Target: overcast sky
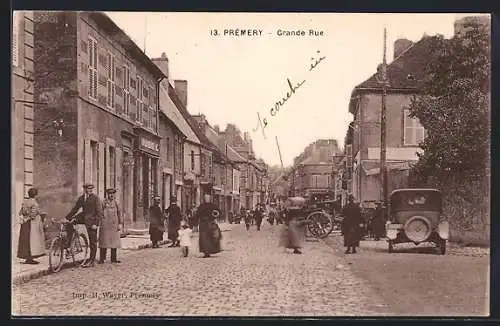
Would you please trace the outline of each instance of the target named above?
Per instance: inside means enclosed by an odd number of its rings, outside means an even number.
[[[417,42],[425,33],[429,35],[442,34],[446,37],[452,37],[454,19],[468,15],[446,14],[306,14],[176,13],[144,13],[108,12],[109,16],[144,50],[149,57],[159,57],[163,51],[169,57],[171,79],[184,79],[188,81],[188,109],[191,114],[205,113],[212,126],[218,124],[223,130],[227,123],[234,123],[243,131],[249,131],[252,137],[256,155],[263,158],[268,164],[280,164],[275,137],[278,137],[284,165],[291,165],[294,157],[300,154],[307,145],[319,138],[335,138],[342,147],[347,126],[352,117],[348,112],[348,103],[352,89],[373,74],[382,59],[383,49],[383,27],[387,28],[387,58],[390,63],[393,57],[393,42],[399,38],[406,38]],[[210,36],[210,30],[218,29],[220,33],[227,29],[262,29],[262,36]],[[269,112],[276,102],[284,97],[289,89],[287,78],[294,84],[306,81],[289,99],[273,118]],[[303,30],[308,34],[310,29],[323,32],[323,36],[277,36],[277,30]],[[265,139],[261,130],[253,131],[258,125],[257,113],[268,119]],[[326,57],[313,70],[309,70],[312,58]]]

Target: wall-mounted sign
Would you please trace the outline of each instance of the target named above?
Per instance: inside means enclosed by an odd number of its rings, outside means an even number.
[[[149,139],[143,138],[141,136],[140,141],[140,147],[147,150],[155,152],[159,152],[160,150],[160,146],[159,142],[153,141]]]

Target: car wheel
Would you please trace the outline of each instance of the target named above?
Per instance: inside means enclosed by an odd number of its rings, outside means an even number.
[[[445,255],[446,251],[446,240],[441,239],[438,243],[437,247],[438,249],[439,254],[444,255]]]
[[[388,251],[389,253],[393,253],[394,251],[394,245],[393,241],[389,240],[388,243]]]

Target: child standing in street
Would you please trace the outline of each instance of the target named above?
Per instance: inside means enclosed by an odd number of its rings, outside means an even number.
[[[189,252],[189,247],[191,247],[191,240],[193,233],[192,229],[190,228],[189,227],[185,221],[182,221],[180,230],[178,232],[178,241],[180,242],[180,246],[184,257],[187,257]]]

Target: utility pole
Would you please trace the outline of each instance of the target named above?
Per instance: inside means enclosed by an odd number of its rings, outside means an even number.
[[[387,204],[388,199],[387,188],[387,177],[386,154],[386,102],[388,79],[387,72],[386,51],[386,47],[387,37],[386,28],[384,28],[383,60],[380,73],[381,73],[382,93],[381,122],[380,120],[381,133],[380,137],[381,141],[380,154],[380,175],[381,193],[380,197],[384,204]]]

